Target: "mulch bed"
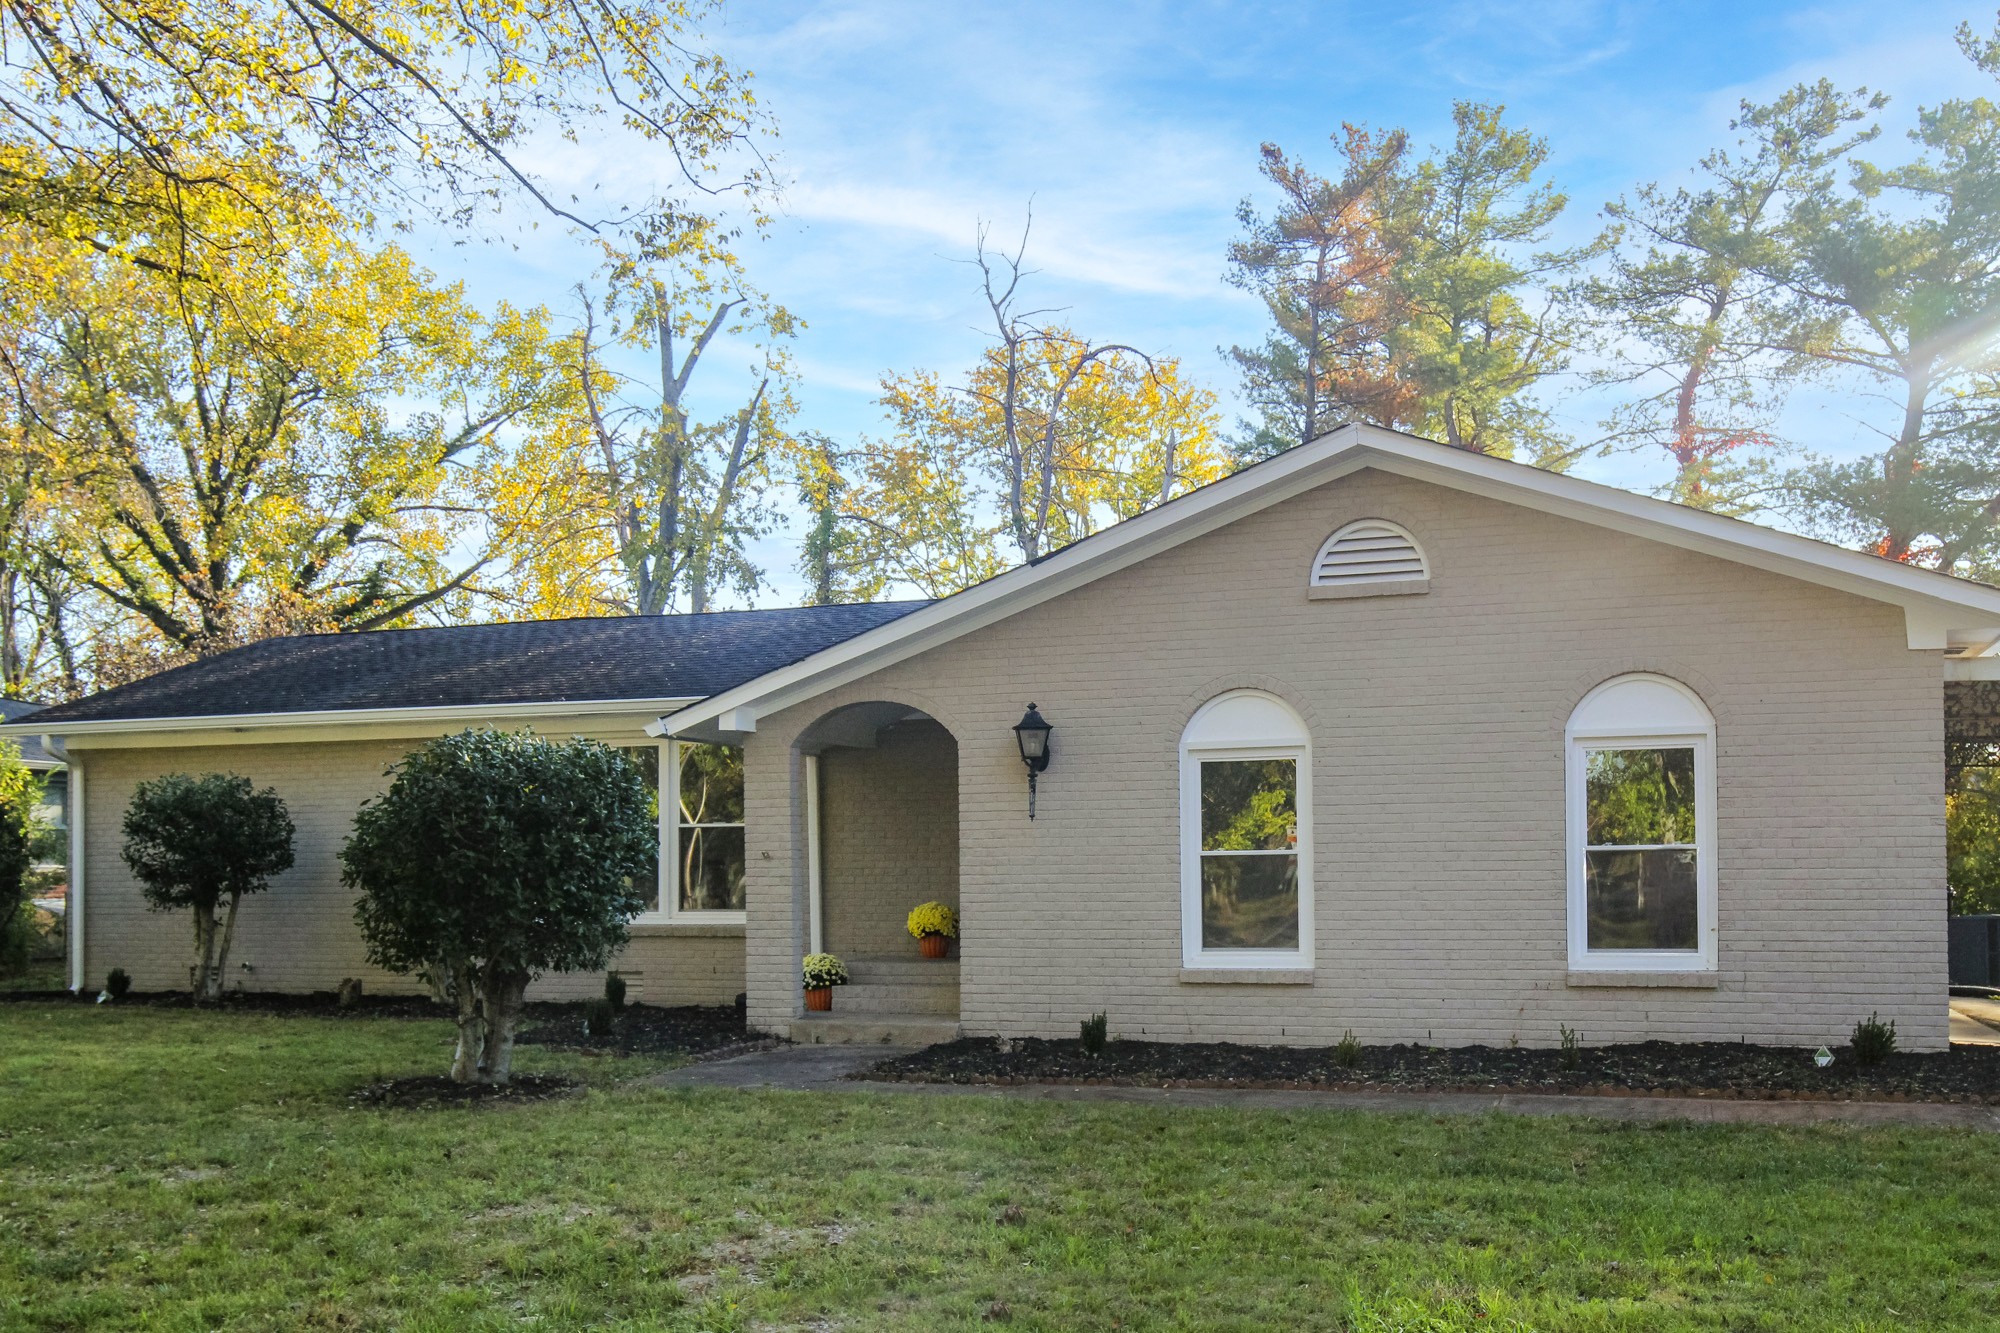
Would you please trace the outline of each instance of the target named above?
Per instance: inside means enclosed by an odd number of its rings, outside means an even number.
[[[989,1084],[1058,1083],[1187,1088],[1570,1093],[1621,1096],[1664,1094],[1761,1099],[1839,1099],[2000,1103],[2000,1047],[1962,1046],[1936,1054],[1896,1053],[1873,1067],[1859,1066],[1847,1048],[1837,1048],[1830,1068],[1816,1068],[1811,1050],[1726,1043],[1649,1042],[1581,1048],[1566,1065],[1564,1051],[1548,1049],[1399,1045],[1362,1047],[1353,1068],[1341,1066],[1331,1047],[1269,1047],[1214,1043],[1167,1043],[1115,1040],[1094,1058],[1075,1040],[1022,1039],[962,1038],[879,1064],[852,1077],[893,1081]]]
[[[529,1004],[516,1043],[603,1053],[640,1054],[683,1052],[705,1056],[744,1045],[749,1039],[742,1011],[733,1006],[693,1006],[666,1008],[630,1004],[618,1013],[609,1033],[591,1033],[586,1026],[587,1006],[579,1004]]]
[[[507,1085],[457,1083],[444,1076],[408,1077],[365,1086],[350,1095],[355,1105],[402,1109],[420,1109],[538,1101],[565,1095],[583,1086],[577,1080],[557,1075],[515,1074]]]
[[[335,991],[291,993],[228,991],[214,1006],[197,1006],[190,992],[129,992],[114,1002],[117,1006],[174,1009],[208,1008],[214,1011],[331,1018],[375,1018],[430,1019],[449,1016],[446,1010],[423,995],[364,995],[350,1005],[342,1005]],[[97,991],[0,992],[0,1001],[93,1005],[98,1002]]]
[[[733,1006],[658,1007],[633,1003],[620,1011],[610,1033],[589,1033],[586,1023],[588,1005],[580,1002],[538,1002],[525,1005],[516,1043],[596,1053],[709,1055],[748,1044],[743,1011]],[[290,993],[230,992],[214,1007],[216,1011],[340,1019],[452,1019],[452,1013],[425,996],[365,995],[343,1006],[334,992]],[[191,995],[185,992],[133,993],[114,1002],[120,1007],[195,1009]],[[0,998],[94,1005],[96,994],[53,991],[3,993]]]

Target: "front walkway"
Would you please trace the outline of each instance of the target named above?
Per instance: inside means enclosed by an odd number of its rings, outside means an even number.
[[[1953,1044],[1982,1045],[2000,1045],[2000,1002],[1990,998],[1953,995],[1949,1001],[1950,1022],[1949,1039]]]
[[[1285,1110],[1356,1110],[1432,1114],[1505,1113],[1532,1116],[1568,1115],[1632,1122],[1679,1120],[1788,1126],[1827,1123],[1887,1124],[2000,1132],[2000,1107],[1945,1103],[1833,1101],[1761,1101],[1660,1096],[1616,1097],[1507,1093],[1323,1092],[1274,1090],[1178,1089],[1042,1084],[1007,1087],[852,1080],[847,1075],[907,1052],[906,1048],[879,1046],[788,1046],[684,1067],[649,1080],[660,1086],[746,1088],[825,1092],[888,1092],[1077,1102],[1098,1101],[1175,1106]]]

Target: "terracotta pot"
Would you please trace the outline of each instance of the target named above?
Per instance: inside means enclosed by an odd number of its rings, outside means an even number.
[[[832,1005],[832,987],[820,987],[805,989],[805,1008],[811,1012],[830,1012]]]
[[[928,959],[945,959],[949,957],[951,941],[950,937],[936,933],[930,933],[919,937],[918,941],[921,957]]]

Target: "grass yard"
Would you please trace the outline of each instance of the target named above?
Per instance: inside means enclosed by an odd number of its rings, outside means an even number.
[[[824,1329],[1075,1328],[1448,1330],[1452,1329],[2000,1328],[2000,1139],[1935,1131],[1666,1126],[1327,1113],[1183,1111],[927,1097],[659,1091],[631,1084],[664,1062],[521,1050],[521,1067],[584,1077],[589,1090],[565,1100],[464,1110],[376,1111],[348,1104],[355,1085],[444,1066],[450,1029],[435,1021],[342,1020],[18,1004],[0,1005],[0,1327],[25,1329],[412,1328]]]

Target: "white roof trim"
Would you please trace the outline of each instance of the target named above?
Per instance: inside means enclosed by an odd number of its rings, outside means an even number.
[[[721,734],[717,723],[726,712],[751,722],[993,623],[1256,512],[1367,466],[1688,549],[1905,608],[1910,648],[1942,649],[1968,637],[2000,638],[2000,589],[1558,473],[1501,460],[1372,426],[1350,425],[1119,524],[1061,550],[662,718],[647,730],[652,734]]]
[[[683,706],[695,701],[687,696],[653,699],[565,701],[255,713],[208,716],[172,716],[137,719],[96,719],[67,722],[37,722],[38,715],[29,715],[17,723],[0,725],[0,736],[52,734],[59,737],[116,734],[372,725],[386,723],[449,723],[520,717],[640,714]]]

